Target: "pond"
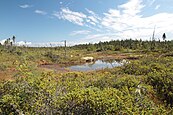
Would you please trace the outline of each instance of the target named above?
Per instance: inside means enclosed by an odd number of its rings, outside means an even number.
[[[97,60],[97,61],[89,63],[86,63],[82,65],[78,65],[66,67],[73,71],[87,71],[98,70],[108,68],[118,67],[123,65],[123,61],[122,63],[123,59],[122,61],[114,61],[116,60],[112,61],[107,61],[101,60]]]

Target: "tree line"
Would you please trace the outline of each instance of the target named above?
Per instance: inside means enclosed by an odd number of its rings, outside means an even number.
[[[13,46],[15,43],[16,37],[14,36],[11,38],[6,39],[4,43],[2,45],[0,42],[0,45],[9,46]]]
[[[141,39],[137,40],[138,39],[134,40],[132,39],[118,40],[114,40],[103,42],[101,42],[93,44],[89,43],[90,44],[82,44],[73,46],[72,48],[81,49],[87,49],[89,51],[98,51],[96,52],[103,51],[111,50],[114,51],[118,51],[126,49],[131,50],[146,50],[150,51],[165,50],[169,50],[173,49],[173,40],[169,41],[166,40],[166,34],[164,33],[162,37],[162,42],[160,39],[158,40],[153,39],[149,41],[145,41]]]

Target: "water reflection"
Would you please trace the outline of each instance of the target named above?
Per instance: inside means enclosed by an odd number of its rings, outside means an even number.
[[[111,68],[121,66],[124,64],[120,61],[110,60],[97,60],[97,61],[89,63],[86,63],[82,65],[78,65],[67,67],[71,70],[76,71],[86,71],[97,70],[107,68]]]

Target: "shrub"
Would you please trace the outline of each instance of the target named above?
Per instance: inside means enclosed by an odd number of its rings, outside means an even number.
[[[173,80],[173,74],[168,72],[165,73],[161,72],[152,72],[154,73],[150,73],[147,78],[146,81],[148,84],[152,85],[157,92],[158,96],[164,101],[165,100],[168,105],[169,103],[172,107],[173,103],[173,86],[172,88]]]

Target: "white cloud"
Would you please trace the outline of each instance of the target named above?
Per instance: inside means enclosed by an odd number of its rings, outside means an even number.
[[[89,13],[89,16],[86,18],[92,21],[90,22],[98,23],[99,23],[99,22],[101,19],[96,13],[86,8],[85,10]]]
[[[85,14],[80,12],[73,11],[68,8],[61,8],[61,11],[59,12],[54,12],[53,15],[54,16],[58,18],[59,19],[67,20],[68,21],[74,23],[72,24],[76,24],[80,26],[85,26],[91,28],[95,28],[92,26],[96,26],[98,23],[99,25],[99,23],[101,19],[99,16],[92,11],[87,9],[86,10],[88,13],[88,15]]]
[[[2,44],[3,45],[6,40],[5,38],[4,40],[0,40],[0,44]]]
[[[157,5],[155,8],[155,10],[159,9],[160,7],[160,5]]]
[[[96,15],[94,12],[86,8],[84,9],[89,13],[93,15]]]
[[[33,47],[51,47],[64,46],[64,41],[60,42],[52,42],[38,43],[32,43],[26,46]],[[66,45],[68,46],[72,46],[77,44],[79,42],[74,43],[76,42],[70,42],[68,40]]]
[[[0,40],[0,42],[3,46],[4,44],[7,39],[2,39],[4,40]],[[11,38],[9,42],[13,42],[13,40]]]
[[[24,41],[18,41],[20,42],[16,42],[15,45],[18,46],[29,46],[33,43]]]
[[[128,0],[130,1],[126,3],[119,6],[119,8],[120,8],[124,9],[122,11],[124,14],[125,15],[135,16],[136,14],[140,13],[141,9],[145,6],[142,4],[142,0]]]
[[[101,33],[97,34],[90,34],[86,36],[83,38],[79,39],[77,43],[79,44],[94,43],[99,43],[101,40],[102,42],[107,41],[114,40],[116,38],[117,39],[121,39],[121,37],[117,34],[108,33],[106,34]]]
[[[31,42],[21,41],[15,42],[15,45],[18,46],[28,46],[32,44]],[[3,46],[6,40],[5,38],[4,40],[0,40],[0,42]],[[12,40],[9,42],[14,42]]]
[[[47,12],[40,10],[35,10],[35,13],[43,15],[46,15],[47,13]]]
[[[143,16],[142,13],[147,4],[150,3],[150,6],[154,4],[155,0],[149,1],[144,4],[144,0],[128,0],[128,2],[124,4],[120,5],[116,8],[112,8],[110,9],[106,12],[104,12],[102,17],[100,17],[94,12],[88,9],[84,9],[88,12],[86,14],[79,12],[74,12],[67,8],[63,8],[60,12],[57,12],[53,15],[61,19],[66,20],[71,22],[80,26],[84,26],[96,31],[96,34],[90,33],[83,38],[83,41],[81,38],[81,42],[87,41],[90,42],[90,41],[94,42],[103,40],[103,41],[107,40],[116,39],[129,39],[127,38],[138,39],[149,40],[152,35],[153,29],[155,25],[156,27],[156,38],[161,38],[162,34],[166,33],[170,39],[169,34],[172,38],[173,33],[173,29],[171,25],[173,25],[173,20],[172,22],[173,17],[173,13],[168,13],[164,12],[155,14],[150,16]],[[158,9],[161,5],[157,5],[154,9]]]
[[[155,2],[157,0],[148,0],[149,4],[149,6],[152,6]]]
[[[104,42],[102,41],[107,41],[112,39],[112,36],[107,34],[92,34],[94,35],[89,35],[82,39],[82,41],[87,43],[88,41],[94,43],[96,43],[100,41]]]
[[[24,41],[17,41],[16,43],[15,41],[15,46],[19,46],[34,47],[51,47],[64,46],[64,41],[58,42],[51,42],[39,43],[35,43]],[[84,42],[75,41],[71,42],[72,41],[67,41],[67,44],[65,45],[69,46],[73,46],[79,44]],[[1,40],[0,39],[0,44],[4,45],[4,42],[7,40],[5,39]],[[11,41],[12,43],[12,40]]]
[[[173,18],[173,14],[169,13],[159,13],[148,17],[144,17],[140,14],[144,5],[143,5],[141,0],[131,0],[127,3],[119,6],[120,9],[111,9],[107,12],[109,13],[104,13],[105,17],[103,17],[102,25],[109,30],[110,30],[114,33],[118,32],[117,36],[118,35],[121,35],[122,38],[129,38],[138,39],[140,38],[145,39],[149,39],[149,38],[152,34],[154,26],[156,26],[156,31],[157,37],[161,37],[160,34],[162,34],[164,32],[169,32],[173,31],[173,29],[169,26],[173,24],[173,22],[170,20]],[[129,10],[127,10],[131,7],[136,7],[136,8]],[[157,36],[158,35],[160,36]]]
[[[28,46],[32,47],[50,47],[63,46],[64,44],[64,42],[49,42],[45,43],[33,43]]]
[[[84,20],[86,17],[86,15],[82,13],[78,12],[71,11],[69,8],[62,8],[60,12],[55,12],[53,15],[59,18],[59,19],[68,20],[68,21],[78,25],[83,26],[84,24]]]
[[[97,19],[92,16],[88,16],[88,18],[91,22],[98,23]]]
[[[77,31],[73,31],[72,33],[69,34],[72,36],[81,35],[85,35],[91,33],[91,31],[85,30],[81,30]]]
[[[33,6],[26,4],[22,5],[19,5],[19,7],[24,8],[29,8]]]
[[[107,17],[111,17],[110,16],[117,18],[115,17],[120,17],[120,11],[115,9],[111,9],[107,12],[109,13],[105,13],[103,14]]]

